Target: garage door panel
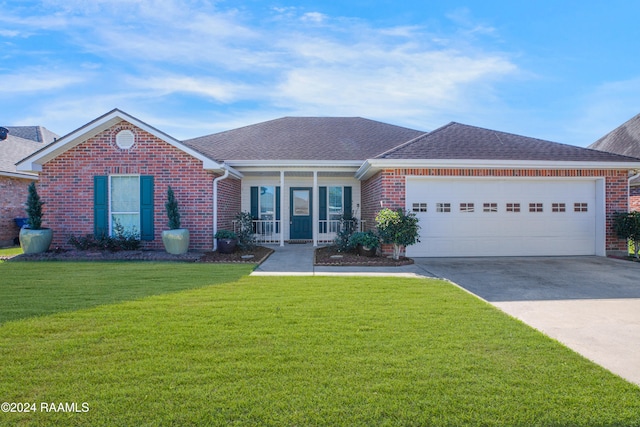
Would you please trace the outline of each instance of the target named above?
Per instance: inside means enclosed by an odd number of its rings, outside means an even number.
[[[420,237],[421,242],[407,249],[408,256],[465,256],[590,255],[595,254],[595,199],[595,180],[493,180],[407,178],[406,194],[408,210],[415,203],[427,203],[427,213],[418,213],[421,228]],[[450,203],[450,212],[437,212],[437,203]],[[587,203],[587,212],[574,212],[574,203]],[[497,212],[484,212],[484,203],[496,203]],[[473,212],[461,212],[460,203],[473,204]],[[507,212],[507,204],[520,207],[518,212]],[[530,203],[534,203],[533,210],[539,209],[539,212],[530,212]],[[556,209],[560,212],[552,212],[554,202]]]

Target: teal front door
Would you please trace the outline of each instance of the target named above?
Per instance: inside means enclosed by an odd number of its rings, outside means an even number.
[[[290,239],[295,240],[302,239],[307,240],[312,239],[312,188],[290,188]]]

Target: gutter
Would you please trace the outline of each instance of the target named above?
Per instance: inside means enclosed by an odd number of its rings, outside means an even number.
[[[630,186],[631,181],[639,177],[640,177],[640,170],[636,169],[634,170],[630,170],[629,173],[635,173],[635,174],[629,177],[627,183],[628,206],[628,212],[630,207],[629,205],[630,195],[630,190],[631,184]]]

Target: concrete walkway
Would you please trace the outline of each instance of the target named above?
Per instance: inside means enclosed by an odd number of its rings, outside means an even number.
[[[342,275],[410,277],[419,278],[430,277],[448,280],[510,315],[552,337],[578,353],[631,382],[640,385],[640,264],[601,257],[577,257],[477,258],[416,258],[415,264],[401,267],[313,267],[314,247],[309,243],[274,246],[275,252],[252,275],[296,275],[321,276]]]
[[[255,276],[294,275],[323,276],[340,275],[409,277],[416,278],[429,277],[429,274],[417,264],[397,267],[339,267],[317,266],[313,266],[313,258],[315,247],[310,243],[304,244],[287,244],[283,247],[277,246],[268,246],[276,251],[250,275]]]

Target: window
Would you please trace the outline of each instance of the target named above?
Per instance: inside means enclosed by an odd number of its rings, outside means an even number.
[[[588,212],[588,203],[574,203],[574,212]]]
[[[436,207],[436,211],[439,212],[451,212],[451,204],[449,203],[437,203]]]
[[[483,203],[483,212],[498,212],[497,203]]]
[[[258,211],[259,219],[264,220],[273,220],[275,211],[275,186],[261,186],[259,189],[259,209]]]
[[[109,235],[113,232],[113,226],[116,222],[124,227],[125,231],[134,232],[139,235],[141,240],[150,241],[155,239],[154,220],[154,177],[147,175],[116,175],[108,176],[94,176],[93,203],[94,236],[98,238]]]
[[[328,188],[328,208],[329,220],[339,220],[343,213],[343,187],[333,186]]]
[[[413,203],[412,206],[412,211],[415,212],[427,212],[427,203]]]
[[[466,212],[471,213],[469,212],[474,212],[474,203],[460,203],[460,212]]]
[[[293,216],[310,216],[310,190],[304,189],[302,190],[293,190],[292,194],[293,200]]]
[[[121,225],[124,229],[125,233],[140,234],[140,176],[110,176],[110,225],[111,235],[113,235],[116,226]]]
[[[513,212],[515,213],[520,212],[520,203],[507,203],[506,206],[506,212]]]
[[[566,204],[564,203],[552,203],[552,212],[566,212]]]
[[[119,148],[124,149],[130,149],[134,145],[135,141],[135,137],[134,133],[130,130],[125,129],[120,131],[116,135],[116,143]]]
[[[543,212],[543,203],[529,203],[529,212]]]

